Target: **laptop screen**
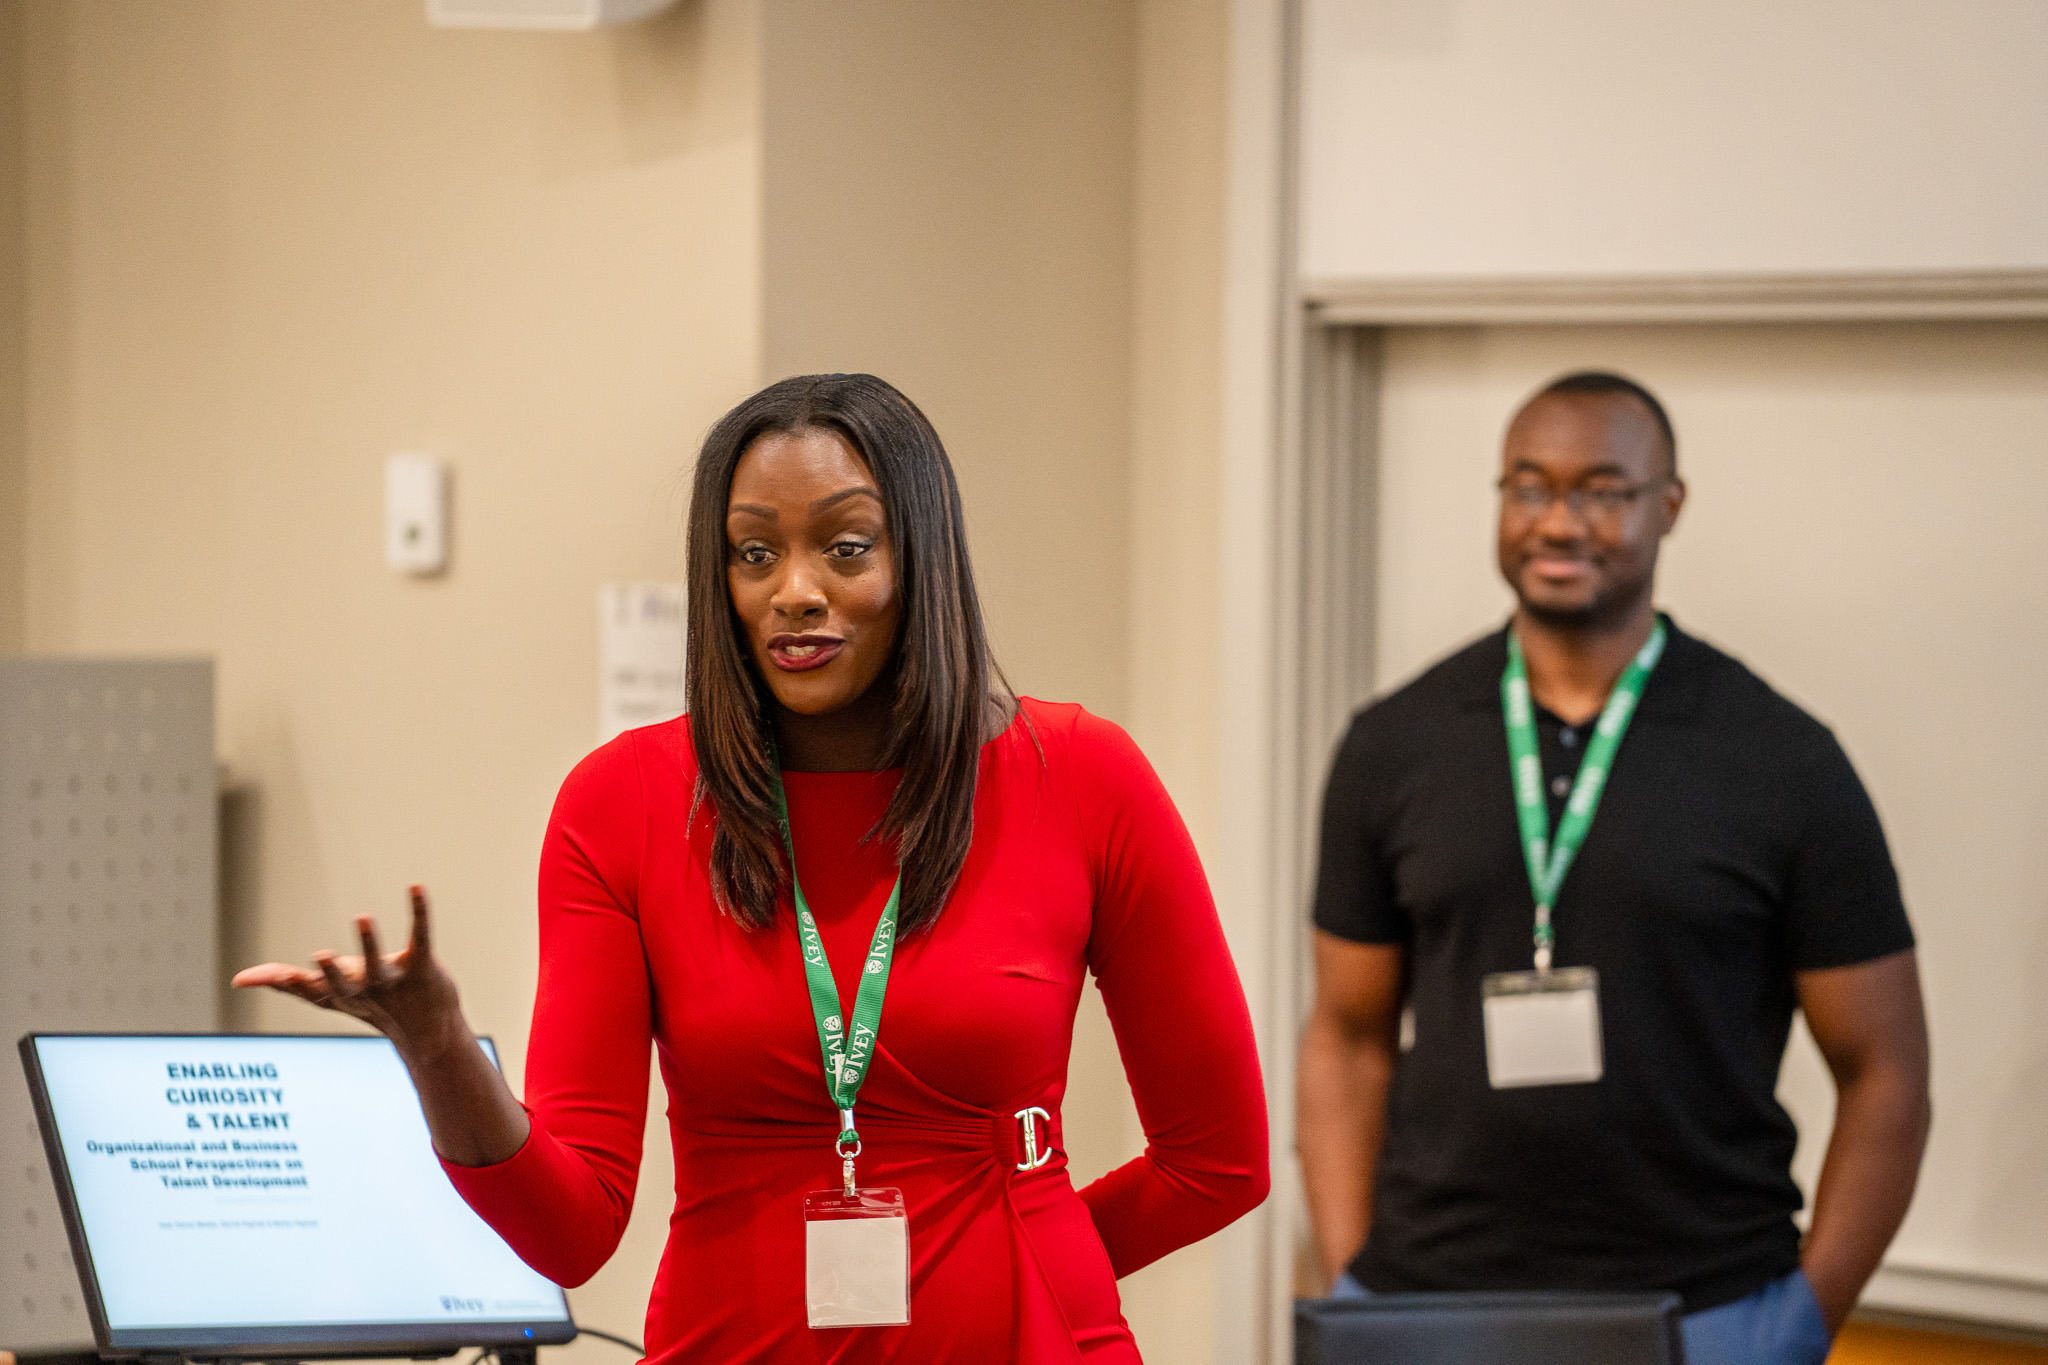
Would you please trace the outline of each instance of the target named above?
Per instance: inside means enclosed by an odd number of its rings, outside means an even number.
[[[575,1332],[562,1290],[526,1265],[455,1193],[438,1165],[411,1081],[390,1042],[378,1037],[131,1036],[32,1036],[22,1040],[23,1055],[101,1347],[258,1354],[261,1347],[450,1346],[567,1341]]]

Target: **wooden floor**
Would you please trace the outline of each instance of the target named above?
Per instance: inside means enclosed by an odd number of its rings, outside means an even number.
[[[1851,1322],[1841,1331],[1827,1365],[2048,1365],[2048,1347],[2014,1344],[1900,1328]]]

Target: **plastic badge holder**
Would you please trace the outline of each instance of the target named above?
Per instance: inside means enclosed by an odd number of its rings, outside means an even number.
[[[1483,1018],[1490,1083],[1495,1088],[1598,1082],[1604,1072],[1596,971],[1590,967],[1574,967],[1545,972],[1498,973],[1483,980]]]
[[[813,1328],[908,1325],[910,1268],[907,1211],[901,1190],[894,1188],[861,1188],[849,1194],[839,1189],[817,1191],[804,1196],[807,1323]]]

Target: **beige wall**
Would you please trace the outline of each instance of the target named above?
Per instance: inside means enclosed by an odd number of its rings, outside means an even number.
[[[932,416],[958,468],[983,598],[1000,658],[1018,690],[1118,716],[1126,703],[1124,646],[1130,345],[1133,4],[1081,0],[990,7],[935,0],[853,7],[833,0],[782,0],[767,7],[765,30],[764,338],[767,374],[867,369],[899,385]]]
[[[597,35],[517,35],[431,31],[416,0],[285,7],[252,0],[133,5],[29,4],[31,297],[28,642],[36,650],[207,652],[218,659],[221,755],[244,792],[231,805],[228,948],[232,959],[295,958],[339,939],[352,912],[399,913],[408,880],[431,887],[470,1013],[520,1067],[533,978],[532,883],[539,837],[559,778],[595,740],[595,589],[602,580],[678,577],[679,470],[702,430],[759,378],[759,146],[754,18],[747,0],[697,0],[648,25]],[[381,566],[381,462],[392,449],[431,451],[454,465],[454,568],[437,581],[399,578]],[[665,1150],[648,1160],[632,1243],[574,1302],[590,1323],[637,1336],[668,1198]],[[323,1027],[329,1020],[283,1000],[242,1000],[233,1021],[266,1030]]]
[[[1218,469],[1221,457],[1228,7],[1216,0],[1147,0],[1139,6],[1133,340],[1131,383],[1127,617],[1128,727],[1172,791],[1214,876],[1220,835],[1219,671],[1209,663],[1221,653],[1217,601],[1224,567]],[[1217,1315],[1231,1299],[1219,1290],[1220,1264],[1214,1240],[1186,1248],[1122,1282],[1125,1310],[1150,1360],[1194,1364],[1221,1359]],[[1143,1138],[1133,1112],[1125,1120],[1126,1146],[1135,1151]]]
[[[1187,741],[1212,725],[1218,689],[1214,670],[1181,662],[1212,657],[1217,649],[1214,602],[1219,586],[1217,461],[1223,391],[1223,269],[1228,15],[1221,0],[1149,0],[1139,6],[1133,344],[1130,424],[1129,630],[1126,651],[1132,731],[1176,794],[1199,843],[1208,848],[1217,836],[1214,747]]]
[[[1301,255],[1309,278],[1821,272],[2041,270],[2048,265],[2048,98],[2039,59],[2048,46],[2048,10],[2030,0],[1985,0],[1961,7],[1936,0],[1722,0],[1715,4],[1617,5],[1605,0],[1459,0],[1399,5],[1377,0],[1303,0]]]
[[[23,531],[26,351],[24,210],[25,204],[24,146],[26,104],[23,88],[23,13],[17,5],[0,3],[0,651],[18,649],[21,641],[25,565]]]

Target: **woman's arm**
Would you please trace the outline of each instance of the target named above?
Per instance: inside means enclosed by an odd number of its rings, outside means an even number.
[[[1072,782],[1095,876],[1096,906],[1088,958],[1103,995],[1148,1142],[1144,1153],[1081,1191],[1119,1278],[1225,1226],[1263,1202],[1270,1184],[1266,1102],[1249,1012],[1192,840],[1158,778],[1136,747],[1117,726],[1083,713],[1072,738]]]
[[[534,1268],[570,1288],[587,1280],[614,1252],[631,1214],[645,1129],[652,1027],[652,994],[638,920],[639,872],[646,820],[637,747],[645,738],[629,732],[585,758],[562,785],[544,841],[539,872],[539,971],[525,1066],[525,1100],[534,1120],[532,1138],[509,1160],[485,1167],[444,1166],[457,1191]]]
[[[319,955],[313,970],[271,964],[237,975],[236,985],[267,985],[362,1017],[392,1037],[412,1072],[443,1168],[460,1195],[535,1269],[567,1287],[583,1283],[609,1258],[627,1224],[637,1179],[649,1083],[651,993],[637,917],[639,859],[646,825],[634,736],[629,733],[586,758],[563,784],[543,846],[539,883],[540,971],[525,1067],[526,1106],[521,1106],[474,1040],[457,1001],[453,980],[424,953],[415,967],[404,953],[380,959],[370,928],[363,960],[402,969],[399,979],[351,985],[364,972],[360,961]],[[416,910],[414,953],[424,944],[424,902]]]

